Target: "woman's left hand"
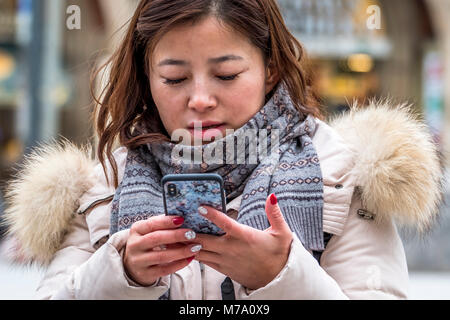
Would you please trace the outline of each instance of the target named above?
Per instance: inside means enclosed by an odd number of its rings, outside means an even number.
[[[202,245],[202,249],[197,255],[195,259],[228,276],[247,288],[254,290],[263,287],[272,281],[284,267],[288,258],[293,235],[280,210],[275,195],[271,194],[266,201],[265,209],[271,227],[263,231],[241,224],[214,208],[203,206],[207,211],[204,216],[222,229],[226,234],[222,236],[217,236],[202,234],[197,234],[195,241]]]

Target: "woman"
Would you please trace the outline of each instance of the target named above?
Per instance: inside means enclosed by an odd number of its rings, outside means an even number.
[[[325,124],[311,90],[302,47],[285,27],[275,0],[224,1],[216,0],[143,0],[138,6],[122,44],[112,59],[109,82],[102,94],[96,114],[99,165],[95,167],[85,152],[67,143],[62,147],[43,147],[29,159],[20,178],[10,184],[7,216],[11,235],[23,261],[33,261],[47,266],[47,271],[37,291],[37,297],[47,299],[376,299],[407,298],[408,274],[404,251],[394,221],[404,222],[423,230],[429,228],[437,211],[440,195],[439,180],[441,176],[437,152],[424,126],[410,115],[406,107],[392,108],[386,105],[373,105],[363,110],[355,110],[329,125]],[[199,208],[200,213],[227,232],[221,237],[199,234],[180,227],[184,220],[164,215],[159,182],[164,173],[213,172],[223,175],[227,193],[227,212],[223,213],[208,207]],[[279,133],[276,151],[254,164],[236,162],[236,153],[224,164],[176,162],[171,155],[178,141],[170,141],[181,128],[191,140],[200,140],[200,146],[184,145],[183,150],[206,150],[232,136],[232,144],[250,129]],[[121,146],[112,153],[116,138]],[[276,142],[271,136],[270,147]]]

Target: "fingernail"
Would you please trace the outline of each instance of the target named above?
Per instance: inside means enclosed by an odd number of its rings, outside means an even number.
[[[188,240],[192,240],[195,239],[196,235],[196,233],[194,231],[190,230],[191,231],[187,231],[185,234],[185,238]]]
[[[202,249],[202,245],[196,245],[191,248],[191,252],[195,253],[200,251]]]
[[[173,219],[173,223],[176,225],[180,225],[184,223],[184,218],[182,217],[177,217]]]
[[[276,205],[277,203],[277,196],[276,198],[275,194],[272,193],[270,196],[270,201],[272,205]]]
[[[193,256],[194,257],[187,258],[187,259],[189,263],[196,257]]]
[[[198,212],[203,215],[207,215],[208,211],[207,209],[201,206],[199,207],[198,208]]]

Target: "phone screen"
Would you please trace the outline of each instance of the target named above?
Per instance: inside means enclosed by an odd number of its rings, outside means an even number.
[[[217,235],[223,235],[224,231],[197,212],[200,205],[207,205],[225,213],[225,196],[223,186],[223,181],[221,176],[213,174],[179,174],[177,175],[167,175],[162,179],[164,204],[167,215],[174,215],[181,216],[186,220],[181,228],[189,228],[197,233],[201,233]]]

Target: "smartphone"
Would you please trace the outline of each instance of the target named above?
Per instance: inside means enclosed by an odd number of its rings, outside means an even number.
[[[195,233],[200,233],[216,235],[223,235],[224,231],[204,217],[198,211],[198,207],[202,205],[208,205],[222,212],[226,213],[226,204],[223,179],[219,174],[208,174],[175,174],[165,175],[162,179],[163,195],[163,199],[166,215],[176,215],[185,218],[184,224],[180,227],[192,229]]]

